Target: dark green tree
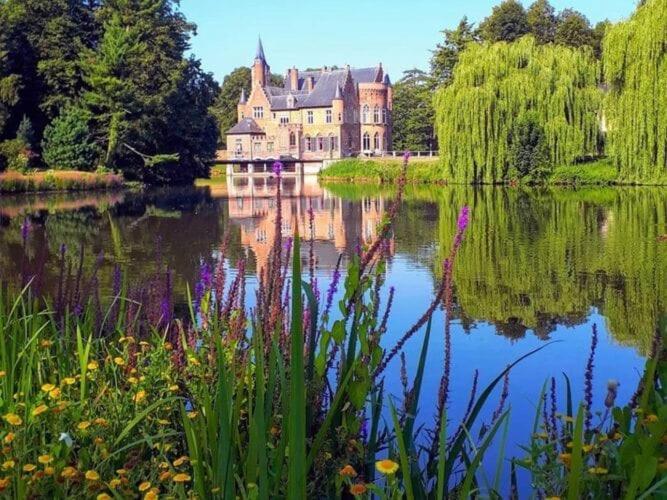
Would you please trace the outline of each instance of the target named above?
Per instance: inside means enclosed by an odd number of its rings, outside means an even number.
[[[222,148],[226,147],[226,132],[237,123],[237,106],[243,89],[248,97],[251,85],[251,70],[247,67],[239,67],[234,70],[224,78],[219,94],[212,108],[212,111],[218,123],[220,131],[220,137],[219,142]]]
[[[89,171],[95,169],[95,162],[98,156],[97,148],[94,143],[89,124],[91,116],[88,111],[77,107],[73,107],[66,110],[49,125],[45,129],[42,147],[44,160],[50,168],[64,170],[78,170]]]
[[[431,67],[431,75],[436,84],[447,84],[451,79],[454,68],[458,60],[460,53],[468,43],[479,40],[473,25],[468,20],[465,16],[454,30],[443,30],[444,41],[438,44],[432,55],[430,63]]]
[[[434,136],[434,111],[432,103],[432,89],[431,80],[425,72],[416,69],[405,72],[403,77],[394,84],[394,103],[393,114],[394,134],[393,139],[394,149],[401,150],[422,151],[436,149],[436,142]]]
[[[525,9],[517,0],[505,0],[499,5],[494,7],[491,15],[484,20],[480,26],[480,32],[484,40],[493,43],[501,41],[511,42],[530,32],[530,30]]]
[[[510,178],[514,172],[520,177],[530,176],[532,180],[544,180],[551,171],[550,157],[546,135],[540,121],[538,114],[534,112],[527,112],[519,117],[512,130],[509,137],[510,147],[509,157],[510,167]]]
[[[527,11],[527,21],[531,32],[535,37],[538,42],[543,44],[550,43],[554,41],[557,23],[557,19],[555,10],[548,0],[536,0]]]
[[[32,123],[28,117],[24,115],[24,116],[19,125],[16,136],[27,148],[32,149],[36,146],[36,142],[37,140],[34,128],[32,125]]]
[[[592,29],[589,21],[584,15],[577,11],[572,9],[565,9],[558,15],[558,22],[555,35],[555,42],[559,44],[577,48],[587,46],[594,48],[596,44],[596,38],[594,30]]]

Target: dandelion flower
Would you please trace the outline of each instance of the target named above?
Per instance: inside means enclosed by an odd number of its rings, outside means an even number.
[[[17,415],[13,413],[8,413],[3,417],[10,425],[17,426],[21,425],[23,422],[20,416]]]
[[[134,395],[133,399],[135,403],[139,403],[143,401],[146,397],[147,393],[145,392],[147,391],[141,390]]]
[[[45,475],[49,476],[53,476],[55,473],[55,469],[51,466],[46,466],[44,469],[44,471]]]
[[[393,461],[388,459],[384,459],[376,462],[376,469],[381,473],[386,475],[390,475],[395,474],[399,467],[397,463]]]
[[[175,460],[174,460],[173,464],[175,467],[179,467],[188,461],[188,457],[186,456],[182,456]]]
[[[74,467],[68,466],[63,469],[61,473],[61,477],[64,479],[70,479],[76,477],[78,472],[77,471]]]
[[[85,430],[89,428],[91,424],[91,422],[89,421],[82,421],[77,425],[77,429],[81,430]]]
[[[92,470],[88,470],[87,472],[86,470],[85,476],[86,480],[91,481],[99,481],[100,477],[98,473],[96,471]]]
[[[364,494],[365,492],[366,494],[367,489],[365,485],[361,483],[353,484],[350,488],[350,493],[355,496],[359,496]]]
[[[156,492],[154,491],[148,491],[144,497],[144,500],[157,500],[158,496]]]
[[[99,365],[97,361],[92,361],[88,363],[87,368],[90,371],[96,371],[99,367]]]
[[[117,487],[121,485],[121,480],[116,478],[113,478],[109,483],[109,487],[112,489],[116,489]]]
[[[48,407],[46,405],[42,404],[33,409],[32,412],[32,416],[38,416],[43,413],[47,411],[48,411]]]
[[[52,462],[54,458],[47,454],[43,455],[40,455],[38,458],[38,462],[41,464],[48,464]]]
[[[151,484],[149,481],[145,481],[140,484],[138,488],[140,492],[144,492],[151,488]]]
[[[97,497],[96,496],[97,500],[112,500],[112,498],[109,494],[105,493],[101,493]]]
[[[73,377],[67,377],[63,379],[63,384],[68,385],[73,385],[76,383],[76,379]]]
[[[170,471],[163,471],[159,476],[159,480],[162,482],[166,481],[171,478],[172,474]]]
[[[28,473],[32,472],[37,468],[36,465],[32,464],[25,464],[22,469],[23,471]]]
[[[15,461],[10,459],[11,460],[6,460],[6,461],[2,463],[2,470],[8,470],[13,469],[15,465]]]
[[[191,480],[191,476],[185,473],[178,473],[173,477],[173,481],[177,483],[181,483],[188,482]]]
[[[61,395],[61,391],[59,388],[55,388],[50,391],[49,392],[49,397],[52,399],[56,399]]]
[[[126,364],[124,359],[121,357],[115,357],[114,359],[114,363],[119,366],[123,366]]]
[[[48,384],[44,384],[40,387],[43,392],[48,393],[54,389],[55,389],[55,385],[50,383],[46,383]]]
[[[340,476],[351,477],[356,477],[357,473],[355,469],[350,465],[345,465],[339,472]]]

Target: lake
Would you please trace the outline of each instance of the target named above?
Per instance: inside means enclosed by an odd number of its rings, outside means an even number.
[[[540,390],[549,377],[556,377],[561,406],[565,397],[563,372],[569,375],[576,400],[582,399],[593,324],[599,331],[593,381],[595,406],[602,407],[608,378],[620,381],[618,402],[626,402],[634,392],[659,317],[667,312],[667,243],[659,240],[667,231],[667,190],[658,188],[587,188],[577,189],[442,186],[438,187],[409,187],[392,235],[386,287],[395,287],[395,299],[384,344],[390,348],[428,307],[441,278],[442,262],[449,252],[460,207],[469,204],[472,222],[456,260],[452,336],[452,373],[449,418],[457,424],[465,411],[475,369],[479,369],[479,384],[482,388],[515,359],[547,342],[556,341],[512,370],[509,381],[510,429],[506,457],[524,456],[518,445],[527,443]],[[39,274],[37,285],[43,293],[55,293],[61,244],[75,257],[83,243],[85,267],[92,267],[103,251],[99,277],[103,294],[110,295],[115,261],[124,262],[133,281],[153,272],[158,262],[164,262],[174,271],[174,288],[181,312],[186,310],[187,285],[195,286],[201,263],[216,256],[228,232],[227,264],[233,274],[240,257],[246,257],[248,303],[252,306],[258,271],[266,261],[274,233],[276,179],[254,178],[187,188],[156,189],[143,192],[112,192],[11,196],[0,196],[0,280],[18,285],[25,275]],[[395,194],[391,186],[319,185],[317,178],[283,178],[283,237],[289,237],[297,226],[301,235],[310,235],[308,211],[313,208],[313,245],[319,287],[324,294],[341,253],[345,258],[375,239],[377,227]],[[443,361],[443,314],[435,314],[427,361],[419,423],[432,424]],[[407,373],[413,378],[423,333],[419,331],[405,346]],[[400,362],[397,356],[385,373],[389,392],[401,401]],[[497,394],[487,408],[487,421],[498,402]],[[25,246],[21,232],[26,220],[28,232]]]

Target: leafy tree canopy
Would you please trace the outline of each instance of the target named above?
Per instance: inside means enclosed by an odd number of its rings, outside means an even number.
[[[479,39],[472,23],[471,24],[465,16],[454,30],[443,30],[444,39],[442,43],[438,44],[432,55],[431,62],[431,75],[435,80],[437,84],[447,84],[450,82],[454,68],[458,60],[459,54],[469,42],[476,41]]]
[[[95,160],[97,156],[97,149],[93,141],[89,123],[92,116],[89,112],[80,108],[74,107],[65,111],[58,117],[45,129],[43,145],[43,152],[44,160],[51,169],[72,170],[93,170],[95,166]]]
[[[394,100],[393,117],[394,131],[393,140],[394,148],[398,150],[425,151],[436,149],[433,126],[434,112],[431,99],[432,93],[431,80],[427,74],[420,70],[414,69],[405,72],[403,78],[394,84]]]
[[[510,42],[516,40],[529,32],[530,28],[526,12],[523,6],[516,0],[505,0],[499,5],[494,7],[491,15],[481,23],[480,28],[484,40],[491,42],[505,41]]]
[[[234,70],[228,75],[224,79],[212,110],[218,122],[220,133],[219,141],[222,147],[226,147],[226,132],[237,123],[237,106],[241,96],[242,90],[245,90],[246,96],[249,95],[251,84],[251,69],[247,67],[239,67]]]
[[[534,35],[538,43],[551,43],[554,41],[557,27],[557,18],[555,10],[548,0],[536,0],[529,8],[527,12],[527,21],[530,28],[530,32]]]

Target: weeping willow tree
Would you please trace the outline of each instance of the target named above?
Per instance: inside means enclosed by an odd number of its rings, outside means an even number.
[[[601,104],[601,92],[598,87],[599,67],[590,51],[554,45],[538,45],[530,35],[514,43],[472,44],[462,53],[451,85],[438,91],[435,98],[436,124],[440,147],[440,153],[447,179],[457,182],[495,182],[507,180],[511,169],[511,137],[514,126],[527,113],[534,113],[546,137],[550,159],[553,165],[570,164],[580,157],[596,154],[599,141],[599,111]]]
[[[617,164],[620,178],[627,182],[667,182],[667,0],[649,0],[638,7],[637,11],[628,21],[617,24],[609,30],[604,40],[604,75],[610,89],[605,101],[605,114],[608,125],[608,152]]]

